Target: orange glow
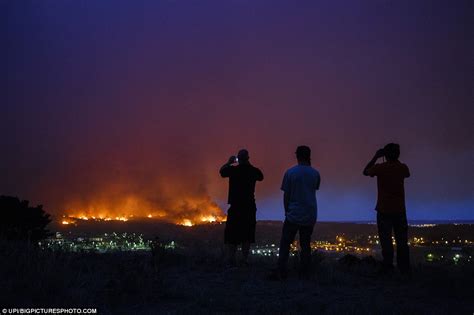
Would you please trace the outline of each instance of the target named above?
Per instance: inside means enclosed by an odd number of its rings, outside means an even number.
[[[70,223],[82,220],[86,221],[90,220],[99,221],[117,221],[126,222],[131,220],[150,219],[156,219],[184,226],[193,226],[197,224],[203,224],[220,222],[224,222],[226,218],[219,206],[208,197],[201,197],[195,196],[186,198],[181,197],[170,201],[166,207],[159,207],[136,198],[129,197],[120,202],[121,199],[114,202],[100,202],[83,205],[77,204],[65,211],[66,215],[64,215],[62,219]]]
[[[61,223],[65,225],[70,224],[79,220],[88,221],[119,221],[126,222],[130,220],[137,219],[141,219],[138,217],[134,217],[131,215],[109,216],[101,215],[97,216],[93,215],[78,214],[76,215],[72,214],[72,215],[63,216]],[[192,217],[173,220],[171,222],[179,225],[188,226],[193,226],[197,224],[201,224],[221,222],[225,222],[226,217],[221,215],[203,215],[196,218],[192,218]],[[150,219],[157,218],[164,219],[164,221],[171,221],[165,219],[167,218],[159,215],[156,216],[149,213],[147,216],[141,218],[146,218]]]
[[[195,225],[190,221],[192,220],[187,219],[183,219],[182,221],[177,224],[179,224],[185,226],[191,226]]]
[[[213,223],[211,222],[216,222],[218,218],[215,216],[211,215],[209,216],[205,216],[201,217],[201,221],[204,222],[208,222]]]
[[[90,220],[101,221],[128,221],[131,216],[124,216],[126,215],[111,217],[113,216],[107,216],[102,214],[97,216],[93,215],[88,216],[83,214],[76,215],[72,214],[74,215],[67,215],[66,217],[69,219],[78,220],[82,220],[86,221]],[[66,224],[70,223],[69,221],[65,220],[64,219],[61,223]],[[64,222],[68,222],[69,223],[64,223]]]

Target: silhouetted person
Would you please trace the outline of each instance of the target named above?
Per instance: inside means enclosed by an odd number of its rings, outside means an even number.
[[[287,170],[284,176],[281,189],[284,193],[284,201],[285,217],[279,251],[278,270],[278,277],[284,279],[287,275],[287,264],[289,256],[290,246],[293,242],[298,231],[301,249],[300,272],[300,276],[309,276],[311,256],[311,250],[310,243],[314,225],[316,223],[317,213],[316,191],[320,186],[320,175],[318,171],[311,166],[311,151],[309,147],[305,146],[299,146],[296,151],[297,165]]]
[[[383,149],[379,149],[371,160],[364,169],[363,174],[372,177],[377,176],[377,187],[378,191],[377,202],[375,209],[377,212],[377,222],[379,238],[382,249],[383,263],[383,271],[386,272],[393,270],[393,258],[394,252],[392,242],[392,229],[394,232],[397,249],[397,266],[401,272],[406,274],[410,273],[409,258],[408,238],[407,234],[408,228],[406,213],[404,183],[404,179],[410,176],[409,168],[398,160],[400,153],[400,145],[393,143],[389,143]],[[386,162],[375,164],[380,157],[386,157]]]
[[[227,246],[229,263],[235,266],[235,256],[238,244],[242,246],[243,261],[246,265],[250,247],[250,243],[255,243],[256,212],[255,193],[256,181],[262,181],[264,177],[262,172],[257,168],[251,165],[249,161],[249,154],[247,150],[243,149],[238,152],[237,158],[232,155],[226,164],[223,165],[220,170],[220,175],[225,178],[229,177],[229,182],[228,203],[230,207],[228,211],[224,237],[224,242]],[[238,165],[232,165],[238,162]]]

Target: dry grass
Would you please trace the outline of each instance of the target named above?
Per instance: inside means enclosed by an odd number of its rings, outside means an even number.
[[[0,249],[3,254],[0,265],[0,307],[97,307],[100,314],[208,313],[250,313],[293,314],[302,313],[343,314],[437,314],[460,313],[470,314],[474,311],[473,266],[437,266],[419,265],[415,267],[413,280],[408,281],[398,276],[382,278],[377,276],[376,267],[369,261],[358,263],[351,266],[342,265],[320,255],[314,256],[314,280],[297,280],[294,257],[290,263],[292,271],[288,280],[284,282],[272,282],[265,279],[275,264],[275,258],[254,256],[249,267],[227,269],[222,261],[223,249],[196,246],[193,250],[161,251],[153,256],[151,252],[143,253],[80,254],[42,251],[19,244],[0,243]]]

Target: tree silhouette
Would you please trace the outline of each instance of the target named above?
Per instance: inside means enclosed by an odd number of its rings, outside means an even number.
[[[9,196],[0,196],[0,238],[11,240],[22,240],[37,241],[45,238],[51,235],[47,229],[44,228],[51,222],[50,215],[43,210],[41,205],[34,207],[29,207],[29,201],[25,200],[21,201],[18,198]]]

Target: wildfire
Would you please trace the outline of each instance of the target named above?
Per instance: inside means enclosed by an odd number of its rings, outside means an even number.
[[[62,224],[69,224],[73,221],[81,220],[86,221],[92,220],[97,221],[121,221],[125,222],[132,218],[134,216],[124,216],[126,215],[118,216],[109,216],[99,215],[97,216],[93,215],[89,216],[85,215],[68,215],[63,217],[67,218],[62,220]]]
[[[104,216],[70,215],[66,215],[61,220],[61,224],[66,225],[77,223],[79,221],[117,221],[126,222],[134,218],[133,216],[124,216],[126,215],[118,216]],[[184,218],[179,220],[173,221],[173,223],[184,226],[193,226],[197,224],[213,223],[225,221],[225,216],[210,215],[206,215],[198,218]],[[156,218],[160,218],[160,216],[156,216],[149,214],[144,218],[152,219]],[[140,217],[136,217],[136,219],[140,219]]]
[[[83,221],[119,221],[126,222],[132,219],[132,216],[114,216],[116,217],[108,216],[94,216],[78,215],[80,216],[72,215],[62,217],[61,224],[66,225],[72,224],[82,220]],[[222,222],[226,221],[224,216],[216,216],[210,215],[208,216],[203,216],[197,219],[186,218],[179,220],[173,222],[173,223],[184,226],[193,226],[197,224]],[[156,218],[151,213],[145,217],[151,219]],[[139,219],[139,217],[136,218]]]
[[[211,216],[205,216],[201,217],[201,221],[203,222],[207,222],[212,223],[217,221],[219,219],[215,216],[209,215]]]
[[[213,223],[220,222],[225,222],[226,219],[225,216],[209,215],[205,216],[201,216],[201,217],[194,220],[186,218],[176,222],[176,224],[184,226],[193,226],[197,224]]]
[[[81,221],[115,221],[126,222],[132,220],[146,220],[155,219],[185,226],[192,226],[200,224],[223,222],[226,218],[219,206],[208,197],[189,197],[174,200],[167,205],[163,206],[147,203],[135,198],[125,198],[123,203],[118,202],[106,203],[92,203],[88,205],[72,205],[71,207],[62,218],[60,222],[65,225],[71,224],[75,224]],[[86,210],[76,210],[78,209],[88,209]]]
[[[187,219],[183,219],[182,221],[177,224],[179,224],[185,226],[191,226],[195,225],[190,221],[192,220]]]

